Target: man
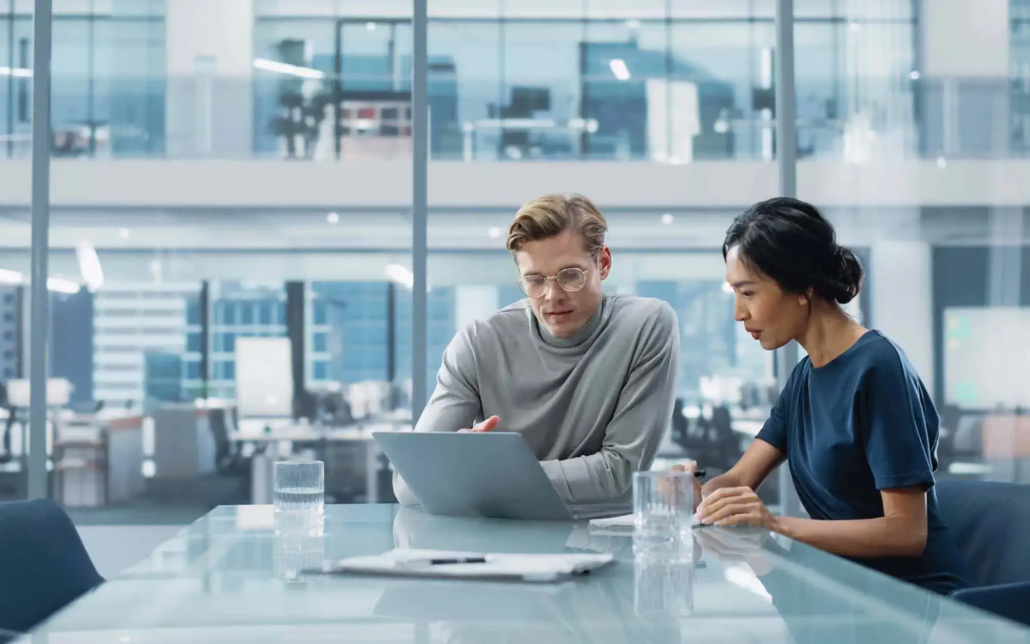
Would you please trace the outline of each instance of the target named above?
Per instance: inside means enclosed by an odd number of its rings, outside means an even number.
[[[661,300],[603,293],[602,286],[612,267],[611,251],[604,245],[607,223],[595,206],[583,196],[548,195],[522,206],[510,228],[507,244],[519,271],[519,283],[527,298],[459,332],[446,349],[433,394],[414,431],[490,431],[495,429],[521,433],[562,498],[569,504],[625,500],[632,489],[632,472],[650,468],[671,419],[680,351],[677,318],[671,307]],[[399,502],[412,505],[419,501],[398,475],[393,486]]]

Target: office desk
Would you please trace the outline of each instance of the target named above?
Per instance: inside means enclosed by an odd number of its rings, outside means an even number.
[[[220,507],[157,549],[150,557],[77,602],[42,627],[34,641],[89,643],[373,642],[422,643],[467,642],[544,644],[550,642],[793,642],[869,642],[887,644],[906,642],[993,643],[1030,641],[1030,631],[795,543],[786,555],[763,547],[761,538],[720,531],[718,545],[702,545],[699,565],[633,558],[630,538],[592,534],[586,525],[432,518],[416,510],[384,505],[327,506],[324,540],[288,540],[275,535],[270,506]],[[616,563],[579,580],[558,585],[541,585],[348,577],[297,578],[296,559],[311,561],[382,552],[398,546],[501,552],[603,551],[616,553]]]

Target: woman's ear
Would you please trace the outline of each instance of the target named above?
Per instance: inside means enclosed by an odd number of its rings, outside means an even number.
[[[812,299],[814,294],[813,288],[809,288],[799,296],[799,304],[802,306],[807,306]]]

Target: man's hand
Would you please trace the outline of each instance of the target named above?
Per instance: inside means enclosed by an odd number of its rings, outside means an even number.
[[[699,506],[702,500],[702,490],[701,485],[696,476],[693,480],[693,488],[694,490],[692,511],[697,512]],[[696,473],[697,469],[697,463],[691,460],[674,466],[670,469],[675,472],[688,472],[692,475]]]
[[[699,509],[700,520],[703,524],[723,526],[745,525],[760,527],[777,532],[777,521],[757,495],[751,488],[742,486],[717,489],[705,498]]]
[[[459,433],[480,432],[488,432],[493,430],[498,426],[500,419],[498,416],[494,415],[479,423],[475,424],[472,428],[459,430]]]

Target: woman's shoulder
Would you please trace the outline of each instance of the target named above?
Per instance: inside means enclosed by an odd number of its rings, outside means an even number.
[[[896,383],[904,381],[920,381],[917,371],[909,360],[902,347],[877,330],[869,330],[859,341],[864,343],[861,349],[860,363],[862,371],[866,372],[875,381],[882,381],[890,383]]]

